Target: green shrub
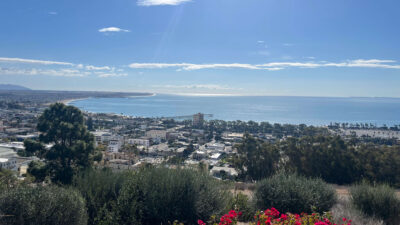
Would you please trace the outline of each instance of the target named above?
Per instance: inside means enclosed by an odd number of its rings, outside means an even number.
[[[118,199],[119,205],[118,218],[119,216],[119,224],[166,224],[175,220],[192,224],[196,222],[198,218],[205,219],[209,219],[213,214],[220,215],[227,204],[228,194],[218,181],[206,174],[192,170],[183,169],[148,168],[141,171],[132,173],[126,182],[125,182]]]
[[[379,185],[371,186],[366,183],[360,183],[362,184],[352,186],[350,190],[352,203],[354,204],[354,206],[363,212],[367,215],[376,217],[383,220],[389,224],[397,224],[400,214],[400,201],[397,197],[394,189],[387,185]]]
[[[71,189],[66,189],[54,186],[49,186],[47,187],[20,187],[3,192],[0,196],[0,210],[3,215],[1,217],[1,224],[14,225],[55,225],[85,225],[87,221],[85,202],[78,192]]]
[[[263,180],[257,184],[255,195],[255,201],[258,209],[265,209],[273,207],[282,212],[286,212],[299,213],[303,212],[310,213],[314,211],[319,212],[327,211],[336,203],[336,195],[334,189],[320,179],[311,179],[292,174],[279,173],[269,178]]]
[[[239,221],[246,222],[250,221],[253,219],[254,213],[255,211],[254,206],[250,200],[249,200],[248,196],[240,192],[236,193],[238,194],[234,194],[230,200],[227,208],[226,211],[228,211],[232,209],[238,212],[240,212],[243,214],[239,217]]]
[[[330,211],[332,214],[334,221],[337,224],[342,224],[343,222],[342,218],[347,218],[352,220],[351,225],[384,225],[384,222],[380,219],[365,215],[365,214],[356,208],[354,206],[350,201],[350,199],[346,196],[340,196],[338,199],[337,203],[334,205]]]
[[[126,173],[115,173],[108,169],[104,169],[100,170],[89,170],[75,177],[74,181],[74,185],[76,189],[80,192],[86,201],[86,205],[88,210],[88,225],[107,224],[113,224],[114,217],[117,201],[118,196],[123,184]]]

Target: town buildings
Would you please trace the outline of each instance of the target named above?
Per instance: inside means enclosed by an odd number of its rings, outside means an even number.
[[[204,114],[200,113],[196,113],[198,114],[193,115],[193,126],[198,127],[202,126],[204,122]]]

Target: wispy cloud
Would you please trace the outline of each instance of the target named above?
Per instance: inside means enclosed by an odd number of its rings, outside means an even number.
[[[47,13],[50,15],[58,15],[58,12],[52,11]]]
[[[105,28],[102,28],[98,30],[98,31],[102,33],[115,32],[130,32],[129,30],[123,29],[116,27],[109,27]]]
[[[66,65],[70,66],[75,65],[72,63],[55,61],[40,60],[30,59],[16,58],[12,58],[0,57],[0,62],[15,63],[27,63],[34,64],[51,65]]]
[[[249,64],[231,63],[233,64],[203,64],[181,63],[170,63],[172,64],[166,63],[133,63],[129,65],[129,67],[135,69],[154,69],[171,68],[175,68],[183,70],[190,70],[211,69],[228,69],[232,68],[241,69],[259,69],[257,66]]]
[[[99,77],[103,78],[114,77],[124,77],[129,75],[126,73],[110,72],[95,72],[95,74]]]
[[[168,5],[178,5],[184,3],[192,1],[190,0],[138,0],[137,3],[140,6],[151,6]]]
[[[215,84],[190,84],[188,85],[154,85],[152,86],[158,88],[162,88],[181,89],[198,89],[215,90],[241,90],[241,88],[234,88],[226,86]]]
[[[260,64],[230,63],[226,64],[216,63],[206,64],[184,63],[133,63],[127,66],[132,69],[174,69],[178,71],[191,71],[209,69],[232,69],[255,70],[262,70],[275,71],[293,68],[305,69],[326,68],[332,67],[337,68],[365,68],[388,69],[400,69],[400,65],[395,60],[381,59],[357,59],[355,60],[349,60],[338,62],[317,61],[295,62],[287,61],[271,62]],[[43,75],[56,76],[79,77],[89,76],[104,77],[119,77],[128,76],[128,73],[124,72],[124,67],[101,66],[97,66],[80,63],[74,63],[68,62],[18,58],[0,57],[0,65],[4,65],[0,69],[0,75]],[[192,88],[213,88],[213,86],[189,86]],[[20,66],[19,64],[25,64]]]
[[[115,67],[105,66],[96,66],[90,65],[78,64],[67,62],[53,61],[32,59],[16,58],[0,57],[0,64],[7,65],[6,67],[0,67],[0,75],[43,75],[54,76],[77,77],[91,76],[104,77],[109,77],[126,76],[127,74],[122,72],[125,71],[121,68],[117,69]]]
[[[82,77],[84,76],[91,75],[86,72],[74,69],[43,69],[31,68],[27,69],[15,68],[6,68],[0,67],[0,75],[26,75],[30,76],[39,75],[56,76],[73,77]]]
[[[361,59],[355,60],[350,60],[342,62],[271,62],[263,64],[243,64],[239,63],[225,64],[204,64],[182,63],[133,63],[129,65],[130,68],[135,69],[152,69],[175,68],[178,70],[185,70],[190,71],[190,70],[213,69],[239,69],[262,70],[268,70],[273,71],[280,70],[288,68],[310,68],[333,67],[346,67],[350,68],[354,67],[365,68],[373,68],[396,69],[400,69],[400,64],[393,64],[397,62],[393,60],[367,59],[369,60]]]
[[[85,67],[87,70],[111,70],[112,68],[108,66],[102,66],[100,67],[89,65]]]

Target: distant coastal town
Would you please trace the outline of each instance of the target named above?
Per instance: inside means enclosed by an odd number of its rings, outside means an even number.
[[[267,122],[257,123],[250,121],[231,121],[207,120],[202,112],[177,120],[170,118],[143,118],[113,114],[85,112],[86,123],[88,128],[95,138],[95,145],[102,153],[102,159],[96,166],[111,168],[115,170],[132,170],[145,164],[164,165],[184,165],[188,167],[196,166],[200,164],[206,165],[211,175],[223,179],[235,179],[239,173],[230,159],[237,154],[236,145],[242,142],[245,134],[249,134],[264,142],[271,143],[281,142],[293,137],[300,137],[312,134],[336,135],[348,140],[356,138],[361,142],[367,143],[373,141],[378,143],[399,144],[400,136],[399,126],[387,127],[377,127],[371,124],[359,124],[333,123],[328,126],[317,127],[302,125],[271,124]],[[0,95],[0,139],[0,167],[17,171],[22,179],[26,173],[29,163],[38,159],[34,156],[30,157],[21,156],[17,153],[24,149],[24,139],[36,139],[40,136],[36,128],[38,117],[49,104],[59,102],[66,104],[75,99],[105,97],[150,96],[150,93],[123,93],[89,92],[35,91],[2,91]]]

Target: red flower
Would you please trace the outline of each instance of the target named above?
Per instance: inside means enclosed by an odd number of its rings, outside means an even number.
[[[197,221],[198,225],[205,225],[205,223],[201,220],[200,219]]]

